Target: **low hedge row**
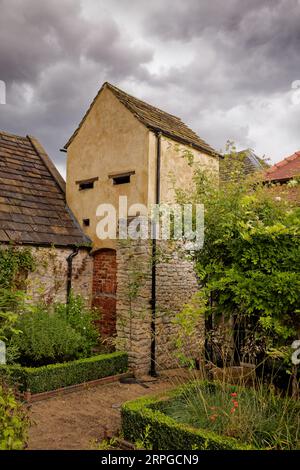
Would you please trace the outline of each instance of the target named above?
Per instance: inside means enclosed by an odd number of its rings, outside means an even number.
[[[143,397],[134,401],[128,402],[123,405],[121,410],[122,420],[122,429],[124,438],[132,442],[140,441],[142,436],[147,432],[147,441],[151,442],[153,450],[192,450],[196,449],[203,450],[251,450],[253,448],[236,440],[236,439],[220,435],[204,429],[198,429],[179,423],[159,410],[163,400],[170,399],[178,392],[182,392],[182,387],[167,394],[150,397]]]
[[[4,365],[0,366],[0,374],[8,376],[11,381],[18,384],[21,392],[29,390],[33,393],[39,393],[49,391],[68,386],[94,380],[121,373],[126,372],[128,367],[128,361],[127,354],[122,352],[116,352],[112,353],[99,355],[64,363],[53,364],[40,367],[24,367],[17,365]]]

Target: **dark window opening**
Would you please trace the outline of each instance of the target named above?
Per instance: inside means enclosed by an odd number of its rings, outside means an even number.
[[[90,189],[94,188],[94,182],[98,180],[98,177],[94,177],[96,178],[92,178],[84,180],[76,181],[76,185],[77,183],[79,186],[79,190],[83,190]]]
[[[87,227],[90,226],[90,219],[83,219],[83,225]]]
[[[114,185],[126,184],[130,183],[131,177],[131,176],[135,174],[135,171],[129,171],[127,172],[115,174],[111,174],[110,173],[109,178],[112,179]]]
[[[79,190],[92,189],[94,186],[94,182],[83,182],[79,184]]]
[[[127,175],[123,176],[118,176],[111,179],[113,179],[113,183],[114,185],[118,185],[123,184],[130,183],[130,175]]]

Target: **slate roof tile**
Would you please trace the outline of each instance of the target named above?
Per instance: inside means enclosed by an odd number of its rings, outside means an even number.
[[[31,136],[23,137],[9,134],[0,130],[0,242],[11,242],[49,245],[53,244],[58,246],[79,245],[85,245],[90,243],[89,238],[85,235],[66,203],[65,198],[65,184],[62,178],[37,140]]]

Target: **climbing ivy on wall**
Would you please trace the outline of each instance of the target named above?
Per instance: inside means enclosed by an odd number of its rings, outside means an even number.
[[[9,246],[0,248],[0,289],[17,289],[22,287],[23,281],[27,274],[35,269],[35,262],[34,257],[30,248],[18,248],[14,246]]]

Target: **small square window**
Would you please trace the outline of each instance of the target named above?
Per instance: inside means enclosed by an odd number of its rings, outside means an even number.
[[[90,226],[90,219],[83,219],[83,226],[87,227]]]

